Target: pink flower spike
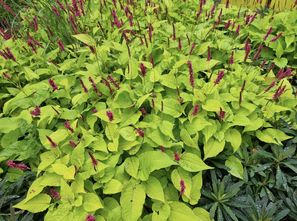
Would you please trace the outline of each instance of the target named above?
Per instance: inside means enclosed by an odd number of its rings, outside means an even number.
[[[54,91],[58,90],[58,88],[55,82],[53,81],[55,80],[49,79],[48,81],[53,90]]]
[[[180,182],[180,195],[183,195],[185,191],[186,188],[185,183],[183,179],[181,179]]]
[[[49,195],[53,198],[51,199],[58,200],[62,197],[60,197],[60,193],[53,188],[52,187],[49,191]]]
[[[179,161],[180,160],[180,156],[178,152],[175,152],[174,155],[174,159],[175,161]]]
[[[219,72],[217,77],[215,81],[214,80],[214,84],[219,84],[222,79],[224,76],[224,70],[223,70]]]
[[[245,63],[249,55],[251,50],[251,46],[248,38],[245,43],[245,54],[244,61]]]
[[[91,215],[87,215],[86,220],[87,221],[96,221],[96,220],[95,216]]]
[[[22,163],[16,164],[16,167],[15,168],[23,171],[27,170],[31,170],[29,169],[31,168],[26,165]]]
[[[35,109],[30,112],[30,113],[33,117],[37,117],[40,116],[41,112],[41,110],[39,106],[37,106],[34,108]]]
[[[50,143],[53,148],[56,148],[57,146],[57,144],[48,136],[46,136],[47,139]]]
[[[14,161],[10,160],[9,159],[6,163],[7,166],[11,168],[15,168],[16,167],[16,163]]]
[[[140,65],[141,74],[144,78],[146,74],[146,68],[144,64],[142,62]]]
[[[143,130],[139,128],[136,128],[136,133],[139,135],[137,136],[144,137],[144,135],[145,135]]]
[[[114,119],[113,112],[108,110],[107,112],[106,110],[106,114],[110,122],[114,120],[112,119]]]
[[[192,116],[194,116],[198,114],[200,108],[198,104],[195,104],[193,109]]]

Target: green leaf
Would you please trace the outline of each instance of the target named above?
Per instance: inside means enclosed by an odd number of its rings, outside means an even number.
[[[93,193],[85,193],[83,196],[83,208],[88,212],[93,212],[99,209],[103,208],[103,206],[101,202],[101,200],[97,194]]]
[[[208,158],[217,156],[219,153],[223,151],[225,144],[225,140],[223,140],[220,142],[213,138],[210,138],[206,144],[204,144],[204,160]]]
[[[66,182],[65,180],[61,179],[61,191],[60,189],[61,197],[61,201],[65,203],[73,203],[74,201],[74,194],[71,188]]]
[[[180,166],[185,170],[191,172],[198,172],[203,170],[212,169],[212,167],[207,166],[202,160],[200,157],[192,153],[185,153],[187,152],[183,153],[179,162]]]
[[[90,35],[84,34],[75,34],[77,35],[72,35],[73,37],[87,45],[95,47],[96,46],[96,42]]]
[[[198,218],[199,216],[199,220],[202,221],[212,221],[210,214],[204,209],[202,208],[196,207],[193,211]]]
[[[262,131],[257,131],[256,134],[257,138],[262,141],[266,143],[273,143],[277,144],[282,145],[282,141],[292,138],[292,136],[289,136],[285,134],[285,133],[280,130],[276,129],[269,128]]]
[[[202,105],[202,108],[207,111],[211,111],[218,112],[222,106],[222,103],[221,105],[220,101],[214,99],[210,99],[206,101],[206,104]]]
[[[159,180],[156,178],[152,176],[150,176],[150,178],[145,182],[146,190],[147,195],[152,199],[158,200],[164,202],[164,194],[162,186]]]
[[[74,179],[75,169],[75,167],[73,165],[69,167],[66,166],[66,165],[59,163],[55,163],[57,164],[52,164],[52,167],[55,173],[56,173],[63,176],[66,179]]]
[[[122,219],[125,221],[137,221],[141,215],[142,213],[143,207],[143,203],[144,205],[146,195],[144,186],[140,184],[130,184],[128,183],[121,193],[120,202],[122,209]]]
[[[234,129],[230,129],[225,132],[225,138],[227,142],[230,142],[233,148],[233,150],[235,153],[240,146],[242,142],[242,138],[240,132],[238,130]]]
[[[152,206],[153,213],[152,217],[152,221],[167,221],[170,214],[170,205],[169,207],[168,203],[155,202]]]
[[[134,141],[136,140],[136,136],[134,128],[130,126],[122,128],[121,128],[119,132],[120,134],[125,140],[130,141]]]
[[[163,113],[170,115],[175,118],[179,117],[182,113],[182,108],[180,103],[177,99],[167,98],[165,99],[163,99]],[[161,102],[157,102],[159,103],[157,105],[159,110],[161,110]]]
[[[41,212],[47,209],[50,205],[51,198],[49,195],[45,194],[40,194],[36,196],[28,201],[22,201],[14,206],[14,208],[17,208],[22,210],[26,210],[30,212],[35,213]]]
[[[123,187],[122,183],[119,180],[113,179],[111,180],[104,186],[103,193],[106,194],[115,194],[121,192]]]
[[[176,165],[176,162],[175,162],[166,154],[160,151],[148,151],[139,155],[139,157],[138,157],[140,165],[139,166],[139,178],[144,181],[148,179],[151,172],[174,165]]]
[[[172,202],[169,204],[171,208],[171,212],[170,216],[168,220],[171,221],[179,221],[183,220],[192,221],[200,221],[200,220],[190,208],[183,203],[179,202]]]
[[[232,175],[238,178],[243,179],[243,176],[244,170],[240,160],[234,156],[230,156],[230,158],[229,156],[225,163],[225,166],[229,168],[229,170],[230,168],[229,173]]]
[[[127,173],[131,176],[135,178],[138,178],[138,172],[140,163],[138,158],[136,157],[130,157],[125,160],[125,169]]]

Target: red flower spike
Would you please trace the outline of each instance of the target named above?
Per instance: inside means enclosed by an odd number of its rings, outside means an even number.
[[[284,86],[282,86],[282,85],[283,81],[276,91],[273,96],[273,100],[278,100],[281,95],[285,92],[286,85]]]
[[[232,50],[231,55],[229,59],[229,63],[230,65],[234,64],[234,50],[233,52]]]
[[[224,70],[223,70],[219,72],[217,77],[215,81],[214,80],[214,84],[219,84],[222,79],[224,76]]]
[[[90,75],[89,80],[90,82],[93,88],[93,89],[97,95],[101,97],[102,95],[101,91],[100,93],[94,81]]]
[[[74,148],[78,145],[72,140],[71,141],[70,139],[69,144],[72,148]]]
[[[273,30],[271,26],[266,33],[263,39],[265,41],[266,41],[268,37],[272,32]]]
[[[74,130],[71,126],[69,121],[65,121],[64,123],[64,127],[70,131],[72,133],[74,133]]]
[[[72,6],[74,10],[75,14],[76,17],[81,16],[80,11],[78,7],[78,3],[77,0],[72,0]]]
[[[164,146],[160,146],[160,150],[161,152],[165,152],[165,150]]]
[[[65,48],[63,43],[61,39],[60,38],[57,42],[60,50],[61,52],[65,51]]]
[[[10,160],[9,159],[6,163],[7,166],[11,168],[15,168],[16,167],[16,163],[14,161]]]
[[[53,81],[55,80],[49,79],[48,81],[53,90],[54,91],[58,90],[58,88],[55,82]]]
[[[173,22],[172,24],[173,32],[172,39],[175,40],[176,40],[176,35],[175,26]]]
[[[39,106],[37,106],[34,108],[35,109],[30,112],[30,113],[33,117],[37,117],[40,116],[41,112],[41,110]]]
[[[229,8],[230,4],[230,0],[227,0],[225,6],[225,8]]]
[[[142,114],[143,118],[147,113],[147,112],[145,108],[143,106],[140,110]]]
[[[106,114],[110,122],[113,121],[114,118],[113,113],[112,111],[106,111]]]
[[[146,74],[146,68],[144,64],[142,62],[140,65],[141,74],[144,78]]]
[[[276,36],[273,38],[272,38],[270,42],[274,42],[280,38],[281,36],[282,38],[283,33],[282,32],[280,33]]]
[[[193,42],[189,53],[191,55],[193,52],[195,48],[196,44],[194,43]]]
[[[85,93],[89,92],[88,91],[88,90],[85,85],[82,79],[79,79],[81,85]]]
[[[264,92],[266,93],[267,92],[276,85],[276,81],[273,81],[265,90]]]
[[[47,139],[50,143],[53,148],[56,148],[57,146],[57,144],[48,136],[46,136]]]
[[[10,74],[6,73],[3,73],[3,75],[4,79],[9,80],[12,78]]]
[[[66,9],[62,3],[58,0],[56,0],[56,3],[59,5],[60,9],[64,11],[65,12],[67,12]]]
[[[31,170],[29,169],[31,168],[26,165],[22,163],[16,164],[16,167],[15,168],[23,171],[27,170]]]
[[[88,152],[92,162],[92,164],[94,168],[95,169],[98,164],[98,162],[96,158],[94,157],[92,153]]]
[[[86,220],[87,221],[96,221],[96,220],[95,216],[91,215],[87,215]]]
[[[245,43],[245,54],[244,61],[245,63],[249,55],[251,50],[251,46],[248,38]]]
[[[4,2],[6,1],[0,0],[0,4],[2,5],[6,12],[7,11],[8,12],[15,17],[16,17],[17,14],[16,14],[10,6],[6,3]]]
[[[260,67],[260,68],[264,68],[264,67],[266,64],[266,60],[264,59],[261,64]]]
[[[239,23],[236,30],[236,34],[239,35],[240,34],[240,30],[241,26]]]
[[[34,16],[32,23],[33,25],[34,32],[37,32],[38,30],[38,21],[37,16]]]
[[[151,43],[152,41],[152,37],[153,33],[152,35],[154,29],[153,28],[152,24],[149,24],[148,29],[149,39]]]
[[[260,44],[256,53],[253,58],[253,60],[255,60],[259,59],[260,56],[263,48],[264,47],[261,43],[261,46]]]
[[[218,115],[220,121],[223,121],[225,117],[226,112],[224,111],[223,110],[221,107]]]
[[[175,161],[179,161],[180,160],[180,156],[178,152],[175,152],[174,155],[174,159]]]
[[[183,195],[185,191],[186,188],[185,183],[183,179],[181,179],[180,182],[180,195]]]
[[[189,76],[190,84],[192,87],[193,89],[195,86],[194,71],[193,72],[192,62],[190,60],[186,63],[188,64],[189,72]]]
[[[139,135],[137,136],[144,137],[144,135],[145,135],[143,130],[139,128],[136,128],[136,133]]]
[[[198,104],[195,104],[193,108],[192,116],[194,116],[198,114],[200,108]]]
[[[49,191],[49,195],[53,198],[51,199],[58,200],[62,197],[60,197],[60,193],[53,188],[52,187]]]
[[[114,79],[110,74],[107,78],[117,89],[120,89],[120,87],[117,81],[115,80]]]
[[[93,108],[92,111],[93,113],[97,113],[99,111],[95,108]]]
[[[229,21],[225,24],[225,28],[228,29],[229,29],[229,28],[231,24],[231,20],[227,20]]]

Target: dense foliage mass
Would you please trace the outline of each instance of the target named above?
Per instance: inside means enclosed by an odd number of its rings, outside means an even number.
[[[0,0],[7,13],[20,22],[15,26],[1,22],[0,75],[0,160],[1,164],[0,205],[4,221],[9,215],[18,220],[74,221],[93,220],[121,221],[162,221],[259,220],[278,220],[297,217],[297,189],[296,122],[297,14],[295,9],[277,14],[267,10],[254,12],[225,4],[216,4],[211,0],[189,1],[166,0],[160,1],[75,0],[69,1],[41,1],[28,3],[17,14],[11,6]]]

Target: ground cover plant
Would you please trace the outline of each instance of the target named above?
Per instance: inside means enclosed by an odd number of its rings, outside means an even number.
[[[291,10],[275,13],[266,9],[255,12],[230,5],[228,0],[223,4],[209,0],[191,1],[166,0],[160,1],[79,0],[57,1],[24,1],[25,7],[19,10],[17,29],[2,27],[0,53],[0,155],[2,196],[9,196],[0,205],[2,218],[12,217],[16,220],[44,220],[48,221],[87,220],[136,220],[190,220],[279,220],[293,218],[297,212],[296,187],[297,160],[296,153],[296,121],[297,15],[295,5]],[[14,16],[14,9],[6,2],[5,6],[6,12]],[[11,185],[22,186],[27,189],[26,194],[18,188],[7,188]]]

